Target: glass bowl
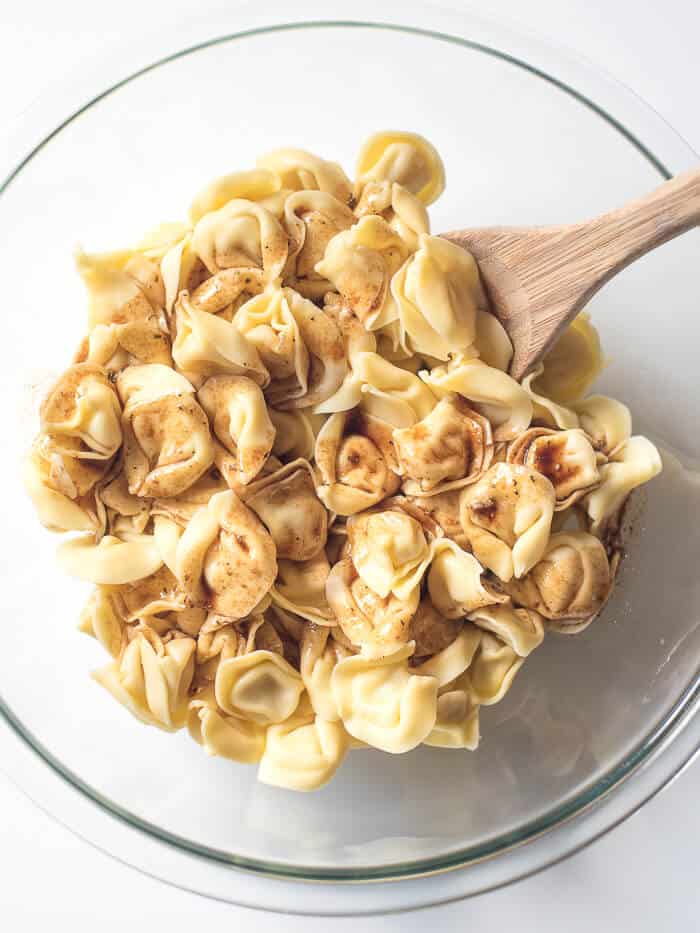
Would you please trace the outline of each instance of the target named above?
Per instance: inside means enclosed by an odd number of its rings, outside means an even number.
[[[304,796],[257,784],[254,769],[206,757],[186,734],[166,735],[138,724],[87,676],[104,659],[100,647],[75,630],[86,587],[61,576],[54,559],[55,539],[40,528],[20,487],[18,462],[34,431],[36,398],[49,377],[66,362],[84,327],[85,300],[70,257],[76,241],[96,250],[128,244],[157,222],[182,217],[192,194],[209,178],[252,163],[256,154],[281,145],[303,146],[352,168],[359,146],[370,133],[387,126],[415,130],[431,139],[445,159],[449,188],[431,212],[435,232],[467,225],[556,223],[584,218],[624,202],[698,160],[685,143],[630,91],[544,45],[467,15],[420,5],[354,3],[351,22],[342,3],[295,3],[294,22],[282,4],[252,5],[195,22],[130,49],[79,85],[56,92],[31,111],[15,136],[14,166],[0,197],[6,292],[2,377],[6,424],[2,464],[4,617],[0,670],[2,766],[40,805],[103,850],[166,881],[249,906],[321,913],[355,913],[409,908],[480,892],[531,873],[585,844],[621,820],[672,778],[695,753],[699,739],[700,583],[698,579],[700,478],[694,469],[700,450],[695,424],[698,391],[697,235],[691,234],[662,248],[619,276],[589,306],[610,361],[597,387],[628,402],[638,431],[650,434],[664,450],[665,470],[644,495],[618,588],[603,616],[580,637],[550,636],[524,667],[504,703],[483,712],[481,748],[475,753],[422,748],[404,757],[355,750],[327,789]],[[342,882],[391,881],[358,890]]]

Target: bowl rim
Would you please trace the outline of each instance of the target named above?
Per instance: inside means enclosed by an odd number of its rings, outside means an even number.
[[[122,76],[61,119],[56,118],[67,109],[57,110],[56,95],[38,103],[42,124],[52,126],[34,145],[27,146],[28,138],[36,139],[35,108],[31,109],[14,138],[14,166],[0,186],[0,197],[36,154],[69,124],[97,102],[147,72],[209,47],[272,32],[313,28],[375,28],[408,33],[458,45],[505,60],[554,85],[597,114],[632,144],[665,179],[699,158],[659,115],[627,88],[593,68],[538,40],[523,37],[496,23],[477,20],[463,10],[456,14],[424,8],[423,19],[445,23],[446,31],[416,25],[416,8],[402,9],[391,3],[390,19],[319,19],[310,11],[311,18],[285,22],[258,23],[237,31],[213,35],[137,67],[125,76],[123,57],[118,58]],[[659,753],[684,734],[683,750],[663,771],[663,779],[640,801],[631,803],[600,831],[578,845],[566,849],[524,873],[529,874],[570,854],[621,821],[680,772],[700,749],[700,717],[694,717],[700,706],[700,673],[691,680],[670,711],[619,765],[558,807],[508,833],[497,836],[480,845],[454,850],[443,856],[388,864],[380,867],[329,869],[322,866],[294,865],[233,855],[205,847],[167,832],[121,808],[81,780],[48,751],[18,719],[0,695],[0,714],[13,734],[22,740],[60,779],[108,815],[187,856],[265,876],[294,880],[336,882],[381,881],[423,877],[470,865],[477,866],[560,829],[598,804],[609,803],[610,796],[639,772],[657,763]],[[640,123],[650,125],[667,136],[664,153],[657,153],[640,140],[640,131],[625,124],[607,108],[569,82],[532,63],[543,58],[567,63],[563,73],[571,71],[611,90],[620,107],[635,106]],[[340,3],[311,0],[301,5],[310,10],[342,8]],[[465,38],[458,33],[466,27],[480,38]],[[19,777],[9,768],[11,778],[23,785],[26,771]],[[487,890],[516,879],[511,877],[478,890]],[[279,3],[268,6],[273,19]],[[357,3],[354,7],[370,9],[368,3]],[[494,32],[500,43],[492,45]],[[695,718],[695,729],[687,729]],[[694,735],[688,746],[689,731]]]

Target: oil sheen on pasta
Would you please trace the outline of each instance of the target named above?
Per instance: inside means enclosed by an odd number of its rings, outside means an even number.
[[[140,721],[170,731],[185,728],[208,753],[258,765],[260,780],[286,788],[311,791],[329,781],[350,749],[368,745],[396,755],[424,744],[462,750],[478,747],[480,706],[498,703],[547,632],[576,633],[592,623],[610,596],[619,562],[621,515],[630,492],[660,471],[660,456],[648,439],[633,435],[629,410],[617,400],[587,393],[603,362],[598,337],[587,317],[578,318],[540,368],[518,384],[508,375],[511,342],[489,310],[474,259],[430,232],[427,208],[445,188],[443,162],[430,142],[409,132],[380,132],[361,147],[353,183],[338,164],[294,148],[268,153],[251,169],[219,177],[195,197],[185,222],[160,226],[129,250],[76,256],[88,299],[88,331],[73,360],[40,407],[41,428],[25,464],[25,483],[42,523],[54,532],[76,532],[58,547],[64,570],[95,585],[81,616],[81,629],[98,640],[112,659],[92,676]]]

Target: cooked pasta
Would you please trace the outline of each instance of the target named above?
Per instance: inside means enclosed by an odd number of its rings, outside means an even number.
[[[647,438],[633,435],[630,411],[615,399],[586,393],[604,364],[599,338],[587,314],[579,316],[537,367],[518,383],[508,373],[514,350],[504,326],[491,314],[475,258],[431,232],[427,208],[444,190],[442,158],[428,141],[412,133],[386,130],[371,137],[360,150],[354,183],[338,164],[300,149],[279,149],[260,158],[255,168],[227,174],[200,189],[185,221],[158,226],[132,248],[105,254],[78,253],[75,260],[88,295],[87,331],[71,364],[56,381],[40,407],[40,430],[23,467],[23,481],[41,522],[53,532],[72,533],[57,549],[62,569],[94,586],[80,617],[80,630],[93,637],[111,660],[93,678],[140,721],[167,731],[185,729],[207,754],[258,766],[258,780],[288,790],[311,791],[331,780],[352,748],[370,746],[397,755],[422,745],[474,751],[480,742],[480,708],[499,702],[546,632],[576,634],[594,622],[611,595],[623,552],[623,513],[630,493],[661,471],[660,454]]]

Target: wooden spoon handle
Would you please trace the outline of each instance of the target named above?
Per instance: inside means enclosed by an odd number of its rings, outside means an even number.
[[[700,167],[669,180],[648,195],[590,221],[577,225],[574,241],[585,268],[582,278],[586,285],[585,292],[577,303],[580,308],[596,291],[619,271],[638,258],[674,237],[700,225]]]

